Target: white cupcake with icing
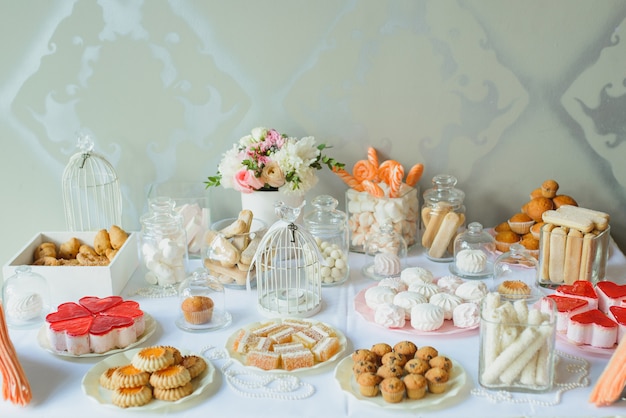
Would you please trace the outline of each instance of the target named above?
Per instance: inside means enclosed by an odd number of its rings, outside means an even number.
[[[480,273],[485,270],[487,263],[487,255],[481,250],[469,249],[465,249],[460,251],[456,254],[455,259],[456,266],[459,271],[464,272],[470,274],[476,274]]]
[[[470,328],[478,326],[480,319],[479,308],[476,303],[466,302],[459,305],[454,309],[452,318],[454,326],[460,328]]]
[[[488,292],[487,286],[481,281],[466,281],[457,288],[454,294],[467,302],[479,302]]]
[[[378,306],[384,303],[392,303],[393,299],[397,292],[393,289],[389,287],[385,286],[372,286],[366,290],[364,295],[366,304],[370,308],[375,310]]]
[[[438,279],[436,284],[442,291],[447,293],[454,294],[456,290],[464,281],[464,280],[456,276],[452,275],[448,275],[442,277]]]
[[[414,329],[422,331],[434,331],[440,328],[444,322],[444,312],[442,308],[438,306],[428,303],[413,306],[411,313],[411,325]]]
[[[441,292],[433,295],[429,300],[429,303],[433,304],[440,307],[444,310],[444,319],[448,320],[452,318],[454,309],[459,305],[463,303],[463,300],[459,297],[445,292]]]
[[[428,302],[428,298],[422,294],[416,292],[410,291],[404,291],[396,294],[393,300],[393,304],[399,306],[405,310],[405,315],[406,319],[410,319],[411,315],[411,311],[414,306]]]
[[[434,279],[433,273],[425,268],[419,267],[407,267],[401,271],[400,276],[401,280],[409,286],[413,283],[418,282],[428,283],[432,283]]]
[[[396,254],[388,253],[382,252],[384,253],[379,253],[374,256],[374,271],[377,275],[384,276],[395,276],[401,273],[401,260]]]
[[[401,281],[399,277],[387,277],[382,279],[378,282],[378,286],[385,286],[389,287],[393,289],[397,292],[402,292],[407,290],[408,289],[407,285],[403,282]]]
[[[406,321],[404,309],[398,306],[391,303],[383,303],[376,308],[374,316],[374,322],[378,324],[387,328],[401,328],[405,326]]]
[[[441,292],[438,286],[432,283],[416,282],[409,285],[408,290],[414,292],[419,293],[427,297],[428,299],[435,294]]]

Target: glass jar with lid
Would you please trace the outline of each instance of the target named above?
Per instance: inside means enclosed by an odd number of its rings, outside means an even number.
[[[539,299],[543,294],[538,283],[538,260],[522,245],[517,243],[511,245],[508,252],[503,253],[495,259],[493,270],[493,287],[492,291],[500,293],[503,299],[515,300],[520,299],[524,299],[529,302],[533,302]]]
[[[50,295],[49,286],[45,278],[39,274],[33,272],[29,265],[18,266],[15,270],[15,274],[7,279],[3,286],[3,304],[7,326],[18,329],[26,329],[36,327],[42,324],[50,309]]]
[[[149,211],[140,217],[141,227],[140,244],[141,254],[145,269],[145,281],[161,290],[162,295],[175,295],[177,285],[185,279],[188,259],[186,234],[182,222],[182,217],[173,210],[174,203],[169,197],[158,197],[149,201]]]
[[[407,246],[406,242],[401,234],[395,231],[391,223],[385,223],[381,227],[379,232],[369,235],[364,244],[365,253],[368,259],[362,270],[365,275],[370,278],[379,281],[385,278],[392,277],[399,277],[402,271],[406,266]]]
[[[183,330],[191,332],[201,332],[221,329],[228,326],[232,321],[232,316],[226,309],[226,300],[224,287],[217,278],[210,274],[208,270],[204,268],[198,268],[181,283],[178,288],[179,306],[180,310],[176,325]]]
[[[338,200],[328,195],[320,195],[313,199],[312,204],[315,208],[306,214],[303,219],[305,227],[314,238],[324,258],[321,269],[322,286],[331,286],[340,284],[348,280],[350,268],[348,263],[349,245],[349,231],[347,225],[347,214],[337,209]]]
[[[469,279],[480,279],[488,277],[493,274],[493,260],[495,257],[495,239],[487,232],[483,228],[482,224],[477,222],[473,222],[468,225],[467,230],[457,235],[453,242],[454,254],[454,260],[449,267],[450,272],[458,276]]]
[[[448,262],[453,260],[453,250],[452,243],[458,233],[462,231],[465,225],[465,207],[463,203],[465,195],[463,191],[455,188],[457,180],[453,175],[441,174],[432,178],[433,187],[423,193],[424,203],[421,213],[423,230],[422,237],[422,245],[426,250],[426,256],[431,260],[441,262]]]

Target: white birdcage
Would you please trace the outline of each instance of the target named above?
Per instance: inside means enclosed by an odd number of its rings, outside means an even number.
[[[256,265],[256,274],[258,309],[263,315],[271,317],[308,317],[318,312],[321,308],[321,264],[322,256],[313,236],[304,229],[293,222],[298,218],[304,204],[297,208],[292,208],[279,201],[275,205],[276,213],[279,218],[270,228],[263,238],[256,252],[252,263]]]
[[[119,180],[113,166],[102,156],[93,152],[94,143],[90,135],[85,132],[81,132],[77,142],[78,152],[71,157],[63,173],[62,183],[64,208],[67,226],[70,231],[93,231],[121,224],[122,202]]]

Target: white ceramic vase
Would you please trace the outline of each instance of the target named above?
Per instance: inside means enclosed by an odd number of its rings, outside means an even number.
[[[242,210],[247,208],[253,212],[254,217],[265,221],[269,227],[279,219],[275,212],[274,205],[277,201],[282,201],[287,205],[293,207],[299,207],[304,201],[304,196],[291,194],[286,194],[280,191],[257,191],[250,193],[241,193]],[[296,222],[301,224],[302,216],[302,211]]]

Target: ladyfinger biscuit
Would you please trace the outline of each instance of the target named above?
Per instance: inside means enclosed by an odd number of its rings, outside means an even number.
[[[209,257],[213,260],[219,261],[224,267],[234,267],[239,260],[240,256],[240,253],[234,245],[220,233],[209,229],[205,234],[205,241],[212,251]]]
[[[236,235],[242,234],[247,232],[247,226],[244,220],[238,218],[232,223],[219,231],[225,238],[230,238]]]
[[[592,280],[593,270],[593,266],[595,258],[597,247],[596,235],[593,232],[585,234],[582,243],[581,260],[579,273],[578,280],[588,281]]]
[[[581,216],[578,214],[562,212],[555,210],[548,210],[541,215],[544,222],[553,224],[564,227],[577,229],[582,232],[585,233],[591,232],[595,226],[593,221],[589,218],[585,216]]]
[[[213,274],[217,276],[223,277],[227,277],[234,281],[238,284],[245,284],[247,277],[247,270],[243,271],[236,267],[226,267],[222,265],[218,262],[213,261],[207,258],[204,262],[205,267]]]
[[[558,210],[558,212],[566,214],[572,214],[576,216],[586,217],[592,221],[595,225],[595,229],[602,231],[607,229],[609,222],[610,218],[608,214],[604,212],[570,205],[562,205]]]
[[[244,232],[237,235],[233,237],[232,242],[235,247],[241,252],[247,247],[250,241],[249,233],[251,228],[253,218],[253,214],[250,210],[244,209],[239,214],[238,219],[243,221],[246,226]]]
[[[550,248],[550,240],[551,232],[556,226],[552,224],[547,223],[542,226],[541,231],[540,240],[541,238],[540,247],[540,258],[541,262],[540,264],[541,268],[539,273],[540,277],[539,276],[540,280],[550,280],[549,270]]]
[[[446,214],[452,209],[451,205],[444,202],[438,202],[436,207],[432,209],[432,210],[428,224],[422,237],[422,243],[423,247],[427,248],[431,247],[434,239]]]
[[[429,251],[429,256],[435,258],[441,258],[445,253],[451,240],[455,237],[462,220],[459,214],[455,212],[448,212],[445,216],[435,236]]]
[[[563,283],[564,279],[563,275],[565,259],[565,255],[567,234],[567,230],[563,226],[559,227],[555,227],[551,232],[550,237],[549,277],[552,283]]]
[[[242,264],[249,265],[251,264],[260,242],[262,238],[263,234],[257,233],[241,254],[240,261]]]
[[[571,284],[578,279],[581,265],[581,259],[583,243],[583,234],[576,229],[570,229],[567,236],[566,244],[565,261],[563,273],[563,276],[565,284]]]

